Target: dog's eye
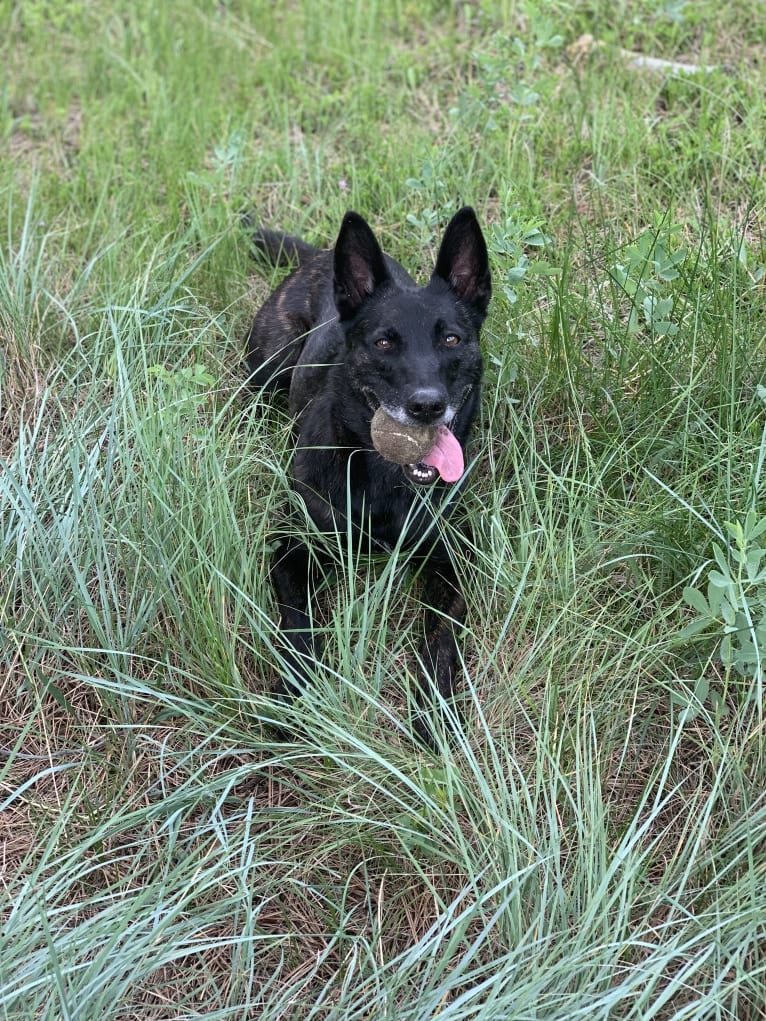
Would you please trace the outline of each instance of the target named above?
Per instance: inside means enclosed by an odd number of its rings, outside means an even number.
[[[460,337],[454,333],[450,333],[445,336],[444,341],[445,346],[453,348],[459,345],[460,341]]]
[[[393,342],[389,337],[385,336],[379,336],[374,342],[375,346],[379,349],[383,350],[387,350],[391,348]]]

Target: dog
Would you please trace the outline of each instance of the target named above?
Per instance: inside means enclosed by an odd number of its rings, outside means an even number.
[[[455,633],[465,620],[466,604],[452,558],[434,518],[451,510],[442,502],[450,487],[441,476],[455,479],[464,473],[464,450],[479,407],[483,362],[479,339],[491,295],[491,278],[486,243],[473,208],[466,206],[454,214],[443,235],[432,276],[420,287],[398,262],[384,254],[369,224],[355,211],[344,216],[334,249],[319,249],[296,237],[260,227],[253,234],[253,256],[294,269],[256,313],[246,341],[246,370],[251,388],[287,395],[297,434],[291,480],[320,533],[365,541],[372,551],[391,551],[399,542],[422,568],[426,614],[413,726],[418,737],[434,747],[432,704],[436,690],[452,706],[459,657]],[[274,687],[275,696],[288,702],[310,682],[320,651],[310,626],[309,598],[326,555],[306,542],[295,522],[291,535],[281,540],[269,570],[279,607],[285,672]],[[420,463],[402,465],[385,460],[372,445],[371,420],[379,407],[402,426],[440,426],[438,441]]]

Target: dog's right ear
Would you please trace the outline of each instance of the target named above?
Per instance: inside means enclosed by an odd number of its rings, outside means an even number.
[[[383,253],[370,227],[360,215],[354,212],[347,212],[342,222],[334,253],[334,298],[341,322],[353,318],[366,298],[383,282],[389,278]]]

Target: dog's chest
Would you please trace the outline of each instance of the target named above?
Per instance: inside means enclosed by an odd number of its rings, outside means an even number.
[[[401,543],[408,548],[416,545],[431,532],[435,535],[434,519],[442,513],[438,490],[417,489],[406,480],[400,466],[383,461],[375,452],[366,450],[298,448],[294,468],[294,482],[319,530],[344,535],[348,527],[348,514],[350,510],[353,535],[371,544],[372,550],[389,550]]]
[[[357,470],[349,472],[347,477],[349,490],[342,495],[351,507],[355,526],[379,548],[392,549],[400,543],[406,548],[418,545],[431,531],[436,538],[435,519],[441,514],[439,492],[416,488],[406,480],[399,466],[384,462],[373,452],[358,452],[352,459],[357,461]]]

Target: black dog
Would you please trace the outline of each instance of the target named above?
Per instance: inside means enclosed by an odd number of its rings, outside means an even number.
[[[424,566],[424,599],[427,609],[415,729],[424,741],[433,743],[427,711],[433,683],[445,699],[451,700],[458,657],[453,628],[464,620],[466,607],[450,555],[433,522],[447,488],[440,475],[453,479],[463,474],[463,450],[479,405],[482,368],[479,334],[490,300],[491,284],[486,245],[473,209],[466,207],[455,214],[445,231],[431,280],[420,288],[398,263],[383,253],[368,223],[353,211],[345,215],[334,250],[321,250],[295,238],[259,227],[253,245],[273,264],[299,267],[277,288],[256,315],[247,340],[247,364],[251,386],[289,393],[289,410],[298,417],[298,436],[293,470],[294,484],[320,532],[346,535],[350,506],[352,535],[364,538],[373,550],[391,550],[400,540]],[[270,574],[279,602],[288,676],[276,684],[276,693],[285,698],[298,694],[309,678],[318,653],[310,627],[308,600],[322,552],[311,554],[302,537],[284,539],[274,558]],[[402,425],[439,424],[441,438],[419,464],[401,465],[384,460],[371,445],[371,417],[379,406]],[[422,487],[435,486],[428,500]]]

